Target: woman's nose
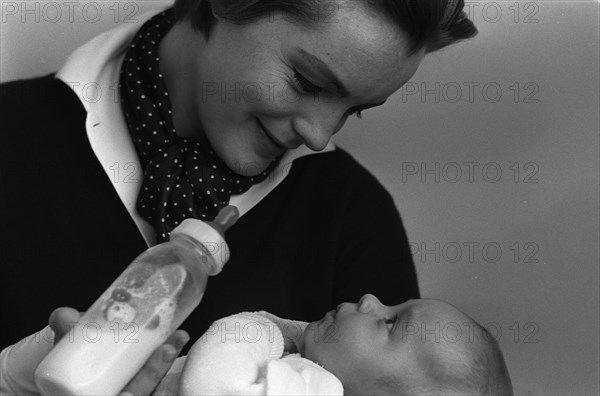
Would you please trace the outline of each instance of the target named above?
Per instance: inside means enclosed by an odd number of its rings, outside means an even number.
[[[333,112],[320,111],[316,114],[314,114],[310,117],[298,117],[293,120],[293,127],[295,131],[302,139],[304,144],[314,151],[320,151],[324,149],[333,135],[344,125],[347,116],[341,116]]]
[[[361,297],[358,303],[358,311],[362,313],[367,313],[372,311],[378,309],[382,308],[383,306],[379,300],[375,296],[371,294],[366,294]]]

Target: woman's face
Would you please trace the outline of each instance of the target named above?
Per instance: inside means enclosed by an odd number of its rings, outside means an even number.
[[[187,100],[181,105],[186,107],[182,113],[189,115],[196,133],[204,135],[222,160],[235,172],[248,176],[258,175],[276,158],[288,150],[304,144],[316,152],[324,149],[333,134],[340,130],[349,115],[357,110],[379,105],[409,80],[416,71],[423,56],[421,52],[410,57],[406,56],[407,43],[405,35],[393,25],[376,14],[366,10],[350,0],[347,5],[310,26],[304,26],[281,14],[276,14],[250,24],[235,25],[221,19],[215,24],[208,41],[200,33],[188,28],[189,39],[183,44],[194,56],[185,86]]]

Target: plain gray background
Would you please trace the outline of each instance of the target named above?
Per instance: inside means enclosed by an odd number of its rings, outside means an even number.
[[[518,394],[599,394],[599,77],[599,8],[597,2],[494,2],[468,2],[466,9],[480,31],[477,38],[428,56],[413,79],[382,107],[364,112],[362,120],[352,119],[336,137],[337,144],[351,151],[392,192],[410,238],[423,296],[447,300],[465,311],[499,338]],[[168,2],[99,1],[67,2],[1,1],[1,81],[34,76],[57,70],[71,51],[95,35],[125,21],[129,23],[148,9]]]

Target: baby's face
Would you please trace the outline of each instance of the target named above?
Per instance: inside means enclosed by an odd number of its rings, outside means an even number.
[[[344,385],[364,383],[385,374],[396,376],[412,374],[419,371],[419,367],[434,356],[440,342],[441,331],[449,321],[461,325],[464,321],[469,321],[468,317],[449,304],[436,300],[411,300],[396,306],[385,306],[375,296],[367,294],[357,303],[341,303],[338,308],[327,313],[320,321],[309,324],[304,335],[304,356],[309,359],[318,362],[340,379]]]

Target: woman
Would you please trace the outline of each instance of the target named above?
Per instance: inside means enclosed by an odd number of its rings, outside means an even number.
[[[202,334],[213,320],[240,311],[265,310],[284,317],[311,320],[343,301],[355,301],[366,292],[376,294],[389,306],[419,296],[415,271],[404,229],[390,194],[346,152],[334,146],[331,137],[341,129],[347,117],[382,103],[414,75],[424,55],[477,33],[462,11],[463,1],[240,1],[177,0],[174,8],[155,16],[142,27],[125,24],[98,37],[75,52],[56,75],[5,84],[2,88],[5,129],[1,153],[4,184],[12,194],[1,194],[5,231],[1,260],[8,283],[3,289],[2,321],[11,325],[4,343],[10,344],[42,327],[44,317],[57,306],[79,304],[82,310],[91,304],[133,258],[147,247],[168,238],[168,234],[186,216],[209,220],[227,202],[238,206],[243,216],[227,235],[231,258],[222,273],[213,279],[201,305],[183,325],[192,335]],[[103,94],[89,97],[90,83]]]

